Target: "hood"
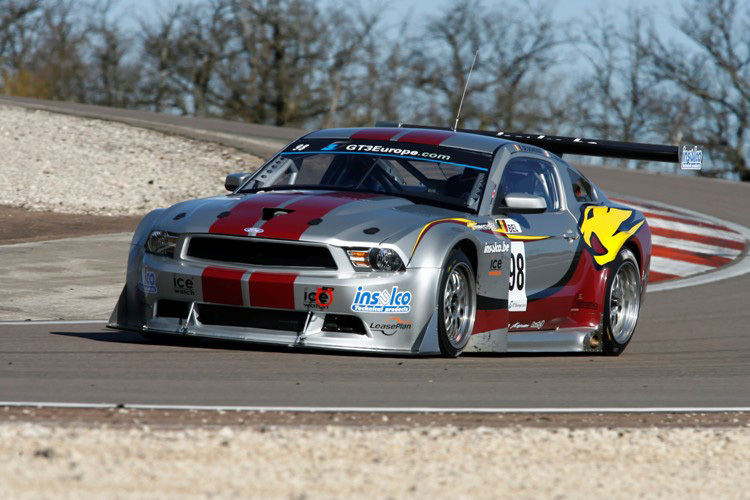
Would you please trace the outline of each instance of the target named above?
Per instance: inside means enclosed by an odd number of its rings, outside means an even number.
[[[319,191],[284,191],[222,196],[179,203],[164,211],[155,227],[180,233],[210,233],[268,239],[297,240],[335,244],[376,245],[386,241],[402,241],[413,232],[417,234],[428,223],[440,218],[466,216],[460,212],[424,205],[418,205],[404,198],[366,193]]]

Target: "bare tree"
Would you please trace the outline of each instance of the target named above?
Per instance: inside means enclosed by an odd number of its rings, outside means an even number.
[[[132,37],[127,35],[117,23],[111,19],[112,0],[108,0],[102,4],[95,5],[87,22],[86,36],[88,48],[87,60],[88,68],[86,82],[86,101],[102,105],[118,107],[134,107],[138,101],[138,87],[140,79],[140,65],[128,60],[133,51],[134,41]]]
[[[690,111],[688,120],[681,120],[687,127],[684,133],[687,141],[705,146],[709,156],[714,162],[712,174],[734,173],[743,181],[750,181],[750,166],[748,159],[750,146],[750,4],[733,0],[688,0],[683,5],[683,14],[675,24],[686,37],[687,43],[667,43],[654,30],[642,48],[649,55],[649,69],[656,78],[667,84],[672,91],[682,97],[683,106],[667,110],[667,122],[684,117],[686,109]]]

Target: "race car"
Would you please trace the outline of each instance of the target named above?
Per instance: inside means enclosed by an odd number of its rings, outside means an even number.
[[[642,213],[614,202],[561,156],[570,153],[677,162],[678,147],[547,136],[537,136],[383,123],[374,127],[317,130],[292,142],[253,173],[233,173],[226,178],[227,195],[183,202],[145,215],[131,241],[125,285],[107,326],[136,331],[151,339],[202,337],[288,346],[404,354],[457,356],[463,352],[587,352],[619,355],[633,338],[647,283],[651,249],[651,231]]]

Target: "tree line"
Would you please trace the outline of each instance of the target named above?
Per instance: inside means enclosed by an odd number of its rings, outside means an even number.
[[[683,0],[670,33],[664,33],[647,10],[595,11],[581,21],[564,20],[540,0],[530,0],[510,6],[481,0],[456,0],[433,12],[412,12],[397,23],[383,13],[394,6],[391,1],[325,3],[314,0],[202,0],[161,11],[154,19],[116,19],[118,2],[85,2],[70,0],[0,0],[0,92],[7,94],[305,128],[366,125],[380,119],[451,126],[475,51],[480,50],[461,114],[461,126],[512,131],[581,135],[614,140],[704,145],[711,167],[701,173],[750,181],[750,2],[735,0]]]

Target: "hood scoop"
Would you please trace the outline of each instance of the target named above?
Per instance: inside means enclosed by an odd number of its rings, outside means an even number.
[[[282,208],[262,207],[262,219],[267,221],[277,216],[282,215],[288,214],[294,212],[294,210],[291,210]]]

